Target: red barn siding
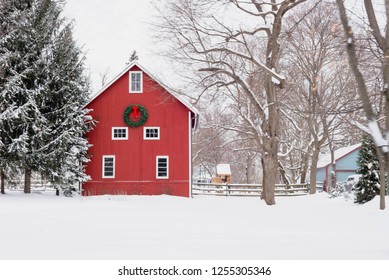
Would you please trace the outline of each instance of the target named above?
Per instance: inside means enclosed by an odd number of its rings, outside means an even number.
[[[181,196],[190,196],[190,137],[193,113],[182,103],[174,97],[143,71],[143,93],[129,93],[129,76],[128,71],[107,88],[97,97],[88,104],[87,108],[93,109],[91,116],[98,122],[96,127],[87,135],[89,142],[93,145],[90,149],[91,160],[86,166],[86,173],[91,176],[91,180],[83,184],[83,195],[112,194],[169,194]],[[146,123],[142,126],[136,128],[128,127],[128,136],[128,140],[112,140],[112,127],[127,127],[123,119],[123,113],[130,104],[139,104],[145,107],[149,114]],[[169,179],[156,179],[156,156],[169,156]],[[103,155],[115,155],[115,178],[102,178],[103,166]],[[145,127],[160,127],[160,140],[143,140],[143,131]],[[129,71],[140,71],[140,67],[134,66]]]

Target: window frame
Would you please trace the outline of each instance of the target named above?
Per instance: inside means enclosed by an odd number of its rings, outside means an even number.
[[[169,179],[169,156],[156,156],[156,179]],[[166,176],[160,176],[158,170],[159,172],[159,159],[166,159]]]
[[[129,93],[143,93],[143,72],[141,71],[129,71]],[[140,89],[138,90],[132,90],[132,74],[140,74],[140,82],[139,80],[140,85]]]
[[[102,178],[115,178],[115,155],[103,155],[102,160]],[[106,167],[105,164],[105,160],[109,158],[112,158],[113,160],[112,172],[112,176],[109,176],[105,175],[105,170],[106,172],[105,167]]]
[[[114,140],[128,140],[128,127],[112,127],[111,134],[111,139]],[[124,129],[126,132],[126,136],[124,137],[115,137],[114,135],[115,133],[113,132],[117,129]]]
[[[160,140],[160,127],[144,127],[143,139],[146,140]],[[147,137],[147,130],[149,129],[157,129],[158,133],[158,137]]]

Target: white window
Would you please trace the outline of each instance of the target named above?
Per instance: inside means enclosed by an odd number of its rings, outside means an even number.
[[[130,71],[129,74],[129,93],[142,93],[143,91],[143,73],[140,71]]]
[[[111,155],[106,155],[108,156],[103,156],[103,172],[102,177],[105,178],[114,178],[115,176],[115,156]]]
[[[144,140],[159,140],[160,138],[160,128],[158,127],[144,127]]]
[[[167,156],[157,156],[156,159],[156,167],[157,165],[156,171],[156,175],[157,179],[168,179],[169,175],[169,157]]]
[[[128,128],[126,127],[112,127],[112,140],[127,140],[128,138]]]

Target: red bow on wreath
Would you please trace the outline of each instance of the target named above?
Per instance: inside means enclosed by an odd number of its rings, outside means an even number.
[[[135,118],[137,118],[139,109],[138,106],[134,105],[135,106],[132,106],[133,113]]]

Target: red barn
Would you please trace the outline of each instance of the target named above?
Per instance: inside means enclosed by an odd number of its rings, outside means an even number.
[[[136,62],[133,62],[121,73],[92,98],[86,107],[93,110],[90,114],[97,123],[96,127],[86,136],[92,146],[89,151],[92,160],[85,166],[87,174],[91,177],[90,181],[83,183],[82,188],[82,195],[123,194],[156,195],[165,194],[189,197],[191,192],[191,141],[192,131],[197,125],[198,111],[180,97],[172,94],[147,71]]]

